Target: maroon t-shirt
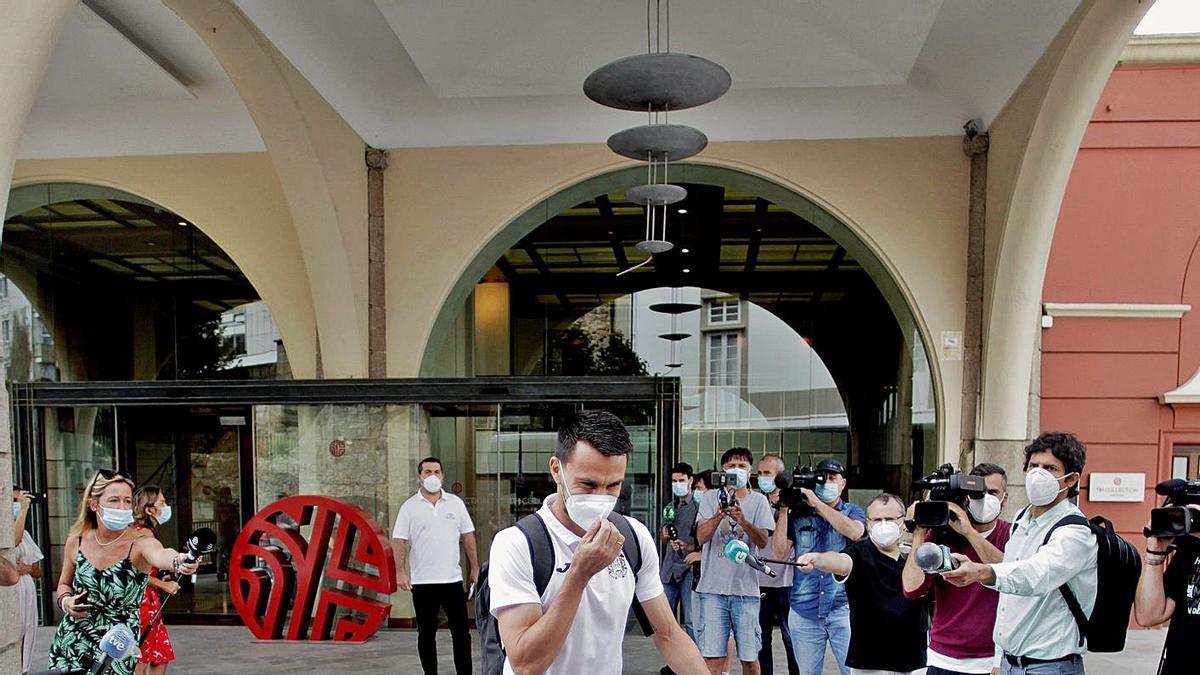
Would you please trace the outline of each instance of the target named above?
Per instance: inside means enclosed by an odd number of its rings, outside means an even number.
[[[944,580],[940,575],[927,574],[922,585],[912,592],[905,592],[906,598],[921,598],[932,589],[934,593],[934,607],[929,647],[934,651],[948,657],[960,659],[992,657],[995,651],[993,632],[1000,593],[979,584],[957,587]],[[1011,523],[997,519],[995,528],[985,539],[1003,552],[1011,535]],[[952,552],[963,554],[973,561],[981,562],[976,550],[963,540],[949,546]]]

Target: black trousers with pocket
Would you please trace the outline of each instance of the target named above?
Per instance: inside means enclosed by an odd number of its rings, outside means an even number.
[[[468,622],[466,594],[462,582],[440,584],[413,584],[412,593],[418,631],[418,653],[425,675],[438,675],[436,635],[439,624],[439,609],[444,610],[452,637],[455,667],[457,675],[470,675],[472,671],[472,651]]]

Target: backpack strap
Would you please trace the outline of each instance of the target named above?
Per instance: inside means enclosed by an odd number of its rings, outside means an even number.
[[[1084,613],[1080,604],[1072,590],[1064,583],[1059,590],[1071,613],[1077,625],[1079,632],[1079,646],[1083,647],[1088,631],[1089,619]],[[1068,525],[1083,525],[1090,529],[1091,524],[1084,516],[1077,514],[1070,514],[1057,521],[1047,532],[1043,541],[1042,546],[1046,545],[1055,531],[1060,527]]]
[[[623,552],[632,569],[635,582],[635,592],[631,608],[645,636],[650,637],[654,631],[644,610],[636,595],[636,589],[638,576],[643,563],[642,553],[639,539],[636,532],[625,516],[611,512],[608,517],[624,538]]]
[[[547,526],[540,516],[534,513],[521,518],[515,526],[525,535],[529,549],[535,586],[539,597],[543,595],[552,577],[556,561],[553,546]]]

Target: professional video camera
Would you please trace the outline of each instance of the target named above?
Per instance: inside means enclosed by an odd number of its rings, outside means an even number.
[[[826,473],[813,470],[810,465],[802,465],[797,467],[790,473],[784,473],[777,475],[775,481],[780,493],[780,502],[791,511],[801,515],[807,515],[811,513],[813,507],[807,502],[800,488],[806,488],[813,491],[825,483]]]
[[[955,471],[951,464],[943,464],[936,471],[912,483],[912,490],[929,490],[928,500],[917,502],[914,511],[914,518],[910,525],[910,529],[917,526],[932,529],[946,527],[954,516],[948,505],[952,502],[964,508],[968,499],[983,499],[987,490],[984,478]]]
[[[1191,509],[1187,508],[1187,504],[1200,504],[1200,480],[1171,479],[1158,484],[1155,489],[1156,493],[1164,496],[1163,507],[1152,509],[1150,526],[1144,529],[1144,535],[1164,538],[1173,538],[1200,531],[1200,514]]]

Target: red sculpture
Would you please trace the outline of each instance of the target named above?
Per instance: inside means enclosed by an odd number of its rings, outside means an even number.
[[[230,565],[230,589],[235,608],[257,639],[363,641],[373,635],[390,613],[390,595],[396,591],[395,561],[386,534],[363,509],[343,501],[323,496],[302,495],[284,498],[264,508],[248,522],[235,542]],[[306,541],[300,529],[311,525],[312,536]],[[321,588],[322,576],[339,587]]]

